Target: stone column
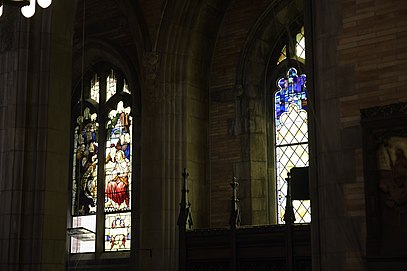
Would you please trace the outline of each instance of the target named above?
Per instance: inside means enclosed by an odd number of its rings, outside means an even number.
[[[37,13],[30,19],[25,19],[17,8],[5,7],[3,17],[0,18],[0,34],[1,38],[0,55],[0,219],[0,270],[61,270],[65,270],[67,190],[69,155],[69,130],[71,66],[71,47],[73,12],[74,4],[68,3],[55,3],[47,10],[37,9]]]

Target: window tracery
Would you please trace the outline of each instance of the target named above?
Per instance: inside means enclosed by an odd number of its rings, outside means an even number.
[[[125,251],[131,249],[131,215],[132,159],[132,138],[133,120],[131,106],[131,92],[123,76],[118,76],[119,72],[112,68],[106,68],[83,78],[91,78],[86,82],[82,82],[83,86],[89,85],[88,89],[82,88],[80,98],[73,103],[73,111],[77,114],[72,117],[75,121],[73,127],[72,156],[71,217],[69,233],[70,237],[70,253],[96,252],[96,241],[104,239],[104,251]],[[105,222],[102,226],[97,223],[102,215]],[[104,232],[103,236],[98,236],[98,232]],[[96,229],[99,227],[105,227],[102,231]]]

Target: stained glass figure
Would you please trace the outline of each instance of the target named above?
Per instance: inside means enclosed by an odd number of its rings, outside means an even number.
[[[88,215],[96,212],[97,186],[97,175],[98,153],[98,143],[97,139],[98,135],[97,113],[91,113],[89,108],[85,108],[82,115],[77,118],[77,124],[74,131],[73,173],[72,200],[72,215]]]
[[[96,102],[96,103],[100,103],[99,102],[100,86],[99,79],[98,75],[96,73],[91,81],[90,98]]]
[[[308,142],[308,136],[307,101],[306,78],[304,74],[298,76],[296,68],[290,68],[287,73],[287,77],[279,79],[277,85],[280,90],[275,93],[275,143],[277,190],[278,212],[278,223],[283,224],[286,203],[287,183],[285,179],[289,171],[294,167],[303,167],[308,166],[309,161]],[[309,201],[293,201],[295,217],[297,223],[306,223],[310,222],[310,205]]]
[[[110,99],[114,94],[116,94],[117,79],[112,69],[111,72],[107,78],[106,93],[106,101]]]
[[[131,212],[124,212],[126,213],[107,214],[105,218],[105,251],[121,251],[130,250],[131,246]]]
[[[131,124],[132,120],[130,114],[130,107],[123,108],[123,102],[119,102],[116,109],[111,111],[109,115],[110,120],[107,123],[106,159],[105,160],[105,212],[125,211],[130,209],[131,204],[130,200],[131,182],[131,145],[132,141],[131,136]]]

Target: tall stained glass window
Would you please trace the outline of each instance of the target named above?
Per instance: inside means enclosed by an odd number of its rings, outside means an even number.
[[[72,169],[71,218],[69,222],[70,248],[71,253],[97,252],[96,242],[104,243],[103,251],[125,251],[131,249],[131,214],[132,160],[132,101],[130,88],[123,76],[118,75],[115,69],[98,72],[84,77],[90,79],[83,83],[78,100],[74,102],[73,107],[74,117],[72,135]]]
[[[289,171],[294,167],[306,167],[309,163],[308,138],[307,99],[306,78],[304,74],[298,75],[296,68],[288,68],[287,76],[279,79],[277,83],[279,91],[276,92],[274,97],[275,113],[275,141],[277,192],[278,214],[278,223],[284,223],[284,216],[286,204],[287,183],[286,178]],[[293,203],[296,223],[309,223],[311,219],[310,204],[309,200],[294,200]]]

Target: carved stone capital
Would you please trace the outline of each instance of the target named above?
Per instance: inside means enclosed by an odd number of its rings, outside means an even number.
[[[157,77],[159,70],[159,64],[160,66],[159,58],[159,54],[156,52],[148,52],[144,54],[143,61],[143,66],[145,70],[145,79],[150,80],[155,80]]]
[[[160,65],[160,58],[158,52],[148,52],[144,54],[143,61],[144,74],[145,96],[148,103],[155,103],[159,102],[160,98],[157,80],[158,80],[159,71]]]

